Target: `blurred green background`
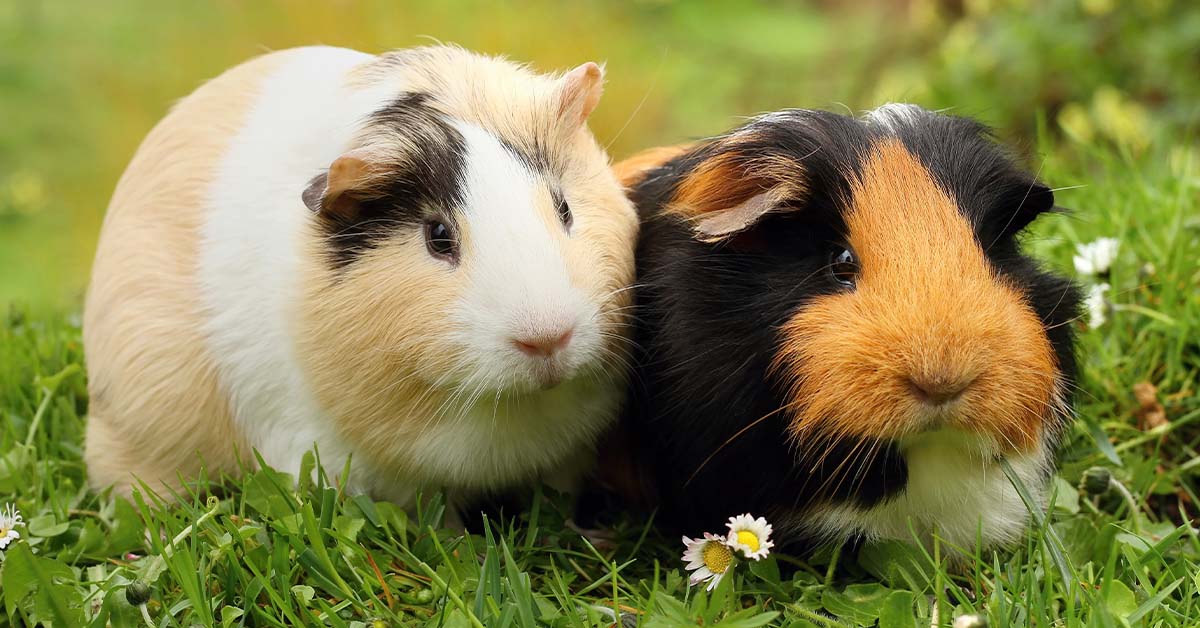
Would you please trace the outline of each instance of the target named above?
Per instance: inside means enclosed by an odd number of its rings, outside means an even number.
[[[608,89],[591,125],[616,160],[644,147],[718,133],[748,115],[784,107],[815,107],[857,112],[890,101],[908,101],[985,119],[1034,158],[1053,147],[1057,159],[1082,159],[1099,146],[1136,158],[1147,151],[1195,168],[1194,148],[1179,138],[1193,137],[1200,93],[1200,1],[1156,0],[1123,3],[1118,0],[880,0],[862,3],[634,2],[201,2],[42,0],[0,1],[0,303],[18,302],[39,310],[77,307],[82,296],[97,234],[114,184],[143,136],[174,102],[226,68],[266,50],[319,43],[377,51],[427,43],[433,38],[531,63],[539,70],[565,69],[590,58],[607,62]]]

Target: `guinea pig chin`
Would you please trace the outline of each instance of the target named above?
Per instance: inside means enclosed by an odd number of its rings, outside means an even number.
[[[953,200],[912,155],[893,142],[876,146],[853,190],[847,217],[848,240],[859,256],[860,273],[853,289],[812,298],[784,326],[775,368],[789,386],[790,430],[799,443],[820,441],[820,436],[899,440],[915,434],[948,429],[990,437],[999,453],[1027,452],[1037,447],[1061,406],[1057,362],[1041,321],[1018,289],[992,268],[969,223]]]

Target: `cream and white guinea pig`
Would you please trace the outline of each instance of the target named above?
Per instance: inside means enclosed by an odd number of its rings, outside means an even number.
[[[1068,423],[1075,370],[1072,328],[1079,298],[1072,282],[1044,271],[1021,251],[1020,234],[1031,221],[1054,206],[1053,192],[1016,164],[980,123],[907,105],[887,105],[859,119],[821,111],[787,110],[764,115],[722,136],[690,146],[656,149],[615,166],[641,214],[637,282],[636,366],[622,429],[666,521],[688,534],[719,529],[727,517],[747,512],[769,518],[782,542],[818,542],[850,538],[928,540],[934,533],[960,547],[1001,544],[1021,537],[1028,510],[1000,466],[1005,459],[1036,496],[1044,497],[1057,439]],[[625,473],[625,488],[639,480]]]
[[[638,218],[585,123],[601,95],[601,69],[590,62],[560,76],[541,76],[513,63],[445,45],[377,55],[325,46],[269,53],[226,72],[180,102],[146,138],[117,186],[104,224],[86,305],[84,336],[92,396],[85,454],[92,484],[128,492],[138,479],[156,488],[196,477],[203,461],[208,474],[235,473],[256,449],[268,465],[293,473],[315,444],[328,475],[335,478],[352,456],[351,488],[403,503],[426,487],[461,497],[547,478],[564,481],[585,465],[598,434],[616,418],[628,375],[621,366]]]

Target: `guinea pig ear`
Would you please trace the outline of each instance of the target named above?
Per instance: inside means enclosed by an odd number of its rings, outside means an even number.
[[[363,191],[369,187],[380,171],[376,157],[369,150],[360,148],[349,151],[333,161],[327,171],[314,177],[302,194],[303,203],[315,213],[346,218],[356,212],[361,195],[355,193]]]
[[[734,152],[718,155],[702,162],[682,180],[667,211],[688,220],[700,240],[711,242],[724,240],[750,228],[770,213],[789,211],[808,193],[801,165],[786,158],[771,156],[749,158]]]
[[[1011,185],[1003,196],[1000,206],[1003,208],[998,217],[1007,221],[1003,229],[1010,233],[1015,233],[1025,228],[1040,215],[1054,209],[1055,203],[1053,191],[1048,187],[1038,182],[1025,180]]]
[[[570,71],[560,79],[557,94],[559,102],[559,117],[572,130],[585,122],[597,105],[603,91],[603,68],[594,62],[587,62]]]

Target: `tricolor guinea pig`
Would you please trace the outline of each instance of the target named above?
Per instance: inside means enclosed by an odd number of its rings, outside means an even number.
[[[1068,423],[1075,368],[1072,329],[1079,295],[1071,282],[1043,270],[1021,251],[1021,230],[1054,206],[1053,192],[1016,164],[985,127],[970,119],[937,114],[911,105],[887,105],[859,119],[821,111],[789,110],[764,115],[722,136],[690,146],[654,150],[616,166],[642,216],[637,267],[637,361],[622,430],[648,472],[663,518],[694,535],[744,511],[768,517],[785,542],[819,542],[849,538],[927,540],[934,534],[961,547],[973,547],[979,530],[986,545],[1019,539],[1028,511],[1001,466],[1006,460],[1036,498],[1045,496],[1057,439]]]
[[[85,452],[92,484],[127,492],[137,479],[157,488],[208,473],[236,473],[257,449],[266,463],[294,474],[315,443],[323,467],[335,478],[352,457],[350,488],[403,503],[422,488],[444,489],[461,497],[547,478],[567,478],[586,460],[598,434],[615,419],[627,386],[620,353],[623,349],[638,218],[585,123],[601,95],[601,69],[591,62],[560,76],[541,76],[510,62],[440,45],[376,55],[324,46],[270,53],[228,71],[181,101],[146,138],[116,188],[100,237],[83,327],[92,396]]]

